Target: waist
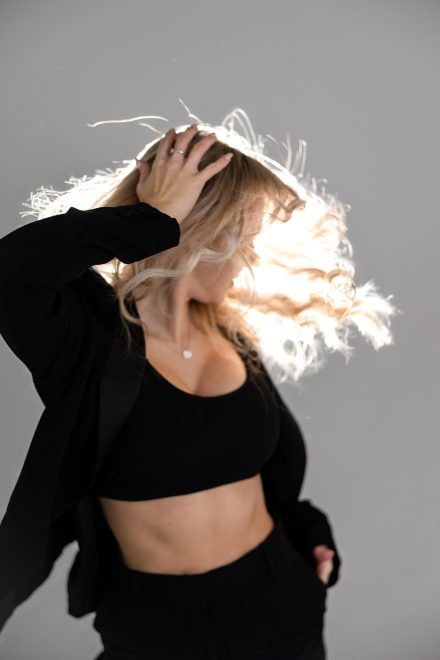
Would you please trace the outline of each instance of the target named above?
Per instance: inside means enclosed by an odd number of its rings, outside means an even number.
[[[276,570],[280,557],[292,547],[286,535],[282,521],[278,518],[273,518],[270,528],[257,543],[231,560],[209,569],[191,574],[183,573],[165,573],[134,569],[127,566],[116,555],[113,559],[108,577],[108,584],[111,589],[121,593],[126,591],[138,594],[145,593],[148,600],[160,599],[167,602],[171,599],[187,598],[190,591],[196,594],[221,594],[258,575],[262,577],[268,576],[270,572]]]
[[[105,524],[114,539],[119,560],[129,568],[163,574],[193,574],[205,571],[234,560],[260,542],[273,529],[274,521],[267,508],[260,479],[256,478],[249,483],[233,484],[201,493],[153,502],[128,502],[100,499]],[[181,497],[189,499],[181,503]],[[239,487],[240,494],[234,492]]]

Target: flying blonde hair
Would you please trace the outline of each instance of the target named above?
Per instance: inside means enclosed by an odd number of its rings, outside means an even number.
[[[354,284],[353,249],[346,235],[346,212],[352,207],[343,204],[304,172],[306,144],[302,139],[293,160],[289,136],[284,164],[266,152],[267,138],[277,145],[273,136],[256,135],[245,112],[238,107],[224,117],[220,125],[212,125],[199,119],[185,106],[190,117],[197,121],[198,133],[190,143],[188,150],[210,132],[216,132],[217,139],[200,160],[199,170],[229,151],[234,153],[231,163],[206,182],[193,209],[181,224],[179,245],[131,264],[125,264],[114,257],[108,264],[92,267],[112,285],[129,345],[130,335],[126,321],[149,328],[146,324],[131,314],[126,303],[151,294],[156,302],[155,309],[166,317],[170,316],[170,296],[173,279],[191,271],[201,259],[217,264],[232,257],[241,259],[242,269],[222,302],[205,304],[195,300],[190,301],[189,312],[194,323],[203,331],[221,327],[247,362],[251,370],[257,369],[260,357],[281,383],[297,384],[301,376],[317,372],[325,362],[325,350],[340,351],[348,361],[354,350],[348,341],[351,325],[377,349],[394,343],[389,327],[389,318],[400,311],[379,293],[371,280],[359,287]],[[71,190],[59,191],[41,186],[23,205],[32,210],[19,213],[41,218],[64,213],[72,206],[83,210],[104,206],[115,206],[138,203],[136,188],[139,176],[133,157],[114,169],[96,170],[94,176],[70,177],[66,182]],[[141,119],[167,119],[154,115],[98,122],[89,126],[137,121],[160,135],[146,145],[136,158],[152,162],[163,133]],[[219,248],[219,237],[226,238],[226,247]],[[189,123],[176,127],[176,134],[186,129]],[[244,135],[235,130],[235,122],[243,129]]]

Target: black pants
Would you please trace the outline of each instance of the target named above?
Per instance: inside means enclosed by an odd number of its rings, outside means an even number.
[[[93,623],[102,640],[103,650],[94,660],[326,660],[326,650],[323,635],[327,590],[325,585],[296,549],[288,538],[280,520],[275,522],[275,527],[261,543],[234,561],[203,573],[184,575],[151,573],[130,569],[119,559],[115,561]]]

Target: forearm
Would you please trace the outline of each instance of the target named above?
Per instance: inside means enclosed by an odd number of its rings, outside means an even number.
[[[176,220],[143,202],[131,205],[81,210],[71,207],[66,213],[34,221],[16,229],[0,239],[0,256],[8,274],[2,279],[4,286],[8,286],[8,279],[18,277],[20,282],[29,281],[33,288],[42,290],[59,289],[78,277],[90,266],[105,263],[116,257],[124,263],[131,263],[179,244],[180,226]]]

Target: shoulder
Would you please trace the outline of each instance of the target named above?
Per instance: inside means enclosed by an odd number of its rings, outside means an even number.
[[[92,318],[95,317],[97,321],[100,321],[110,328],[116,328],[120,322],[120,316],[118,303],[116,293],[113,287],[91,266],[83,272],[80,277],[70,283],[77,295],[80,295],[90,311]]]

